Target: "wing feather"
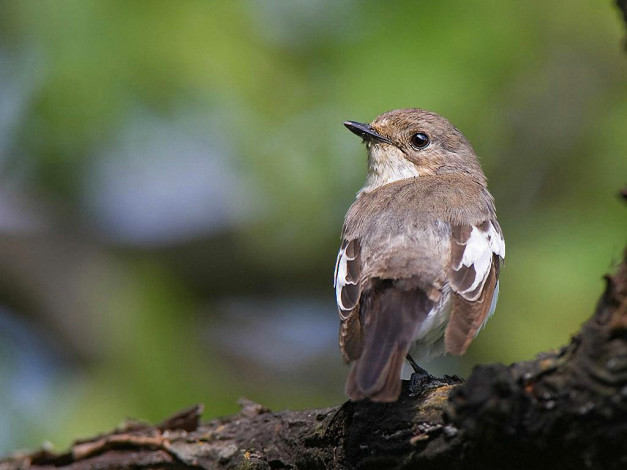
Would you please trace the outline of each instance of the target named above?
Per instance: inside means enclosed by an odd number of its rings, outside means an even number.
[[[494,310],[501,261],[505,255],[505,246],[501,230],[496,219],[491,219],[476,225],[452,226],[451,231],[451,259],[450,282],[453,294],[453,305],[445,336],[446,349],[450,354],[459,355],[464,353]]]
[[[342,354],[346,362],[356,359],[361,355],[362,345],[362,329],[359,311],[362,286],[360,281],[362,264],[361,259],[361,245],[358,239],[348,240],[344,239],[337,257],[334,279],[339,316],[341,321],[339,343]]]

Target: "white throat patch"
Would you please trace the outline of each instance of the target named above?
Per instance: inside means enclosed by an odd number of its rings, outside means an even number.
[[[358,193],[369,192],[383,185],[400,180],[420,176],[418,170],[414,164],[407,160],[401,150],[391,145],[368,145],[368,158],[369,168],[367,178],[365,184]]]

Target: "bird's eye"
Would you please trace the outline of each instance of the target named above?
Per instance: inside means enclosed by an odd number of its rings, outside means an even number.
[[[415,133],[411,138],[411,145],[416,149],[422,149],[426,147],[430,142],[429,138],[426,134],[422,133]]]

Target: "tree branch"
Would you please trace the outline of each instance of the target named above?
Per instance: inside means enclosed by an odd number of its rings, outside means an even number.
[[[453,378],[447,378],[447,384],[430,390],[417,397],[409,397],[407,382],[397,403],[347,402],[339,408],[274,413],[257,404],[244,400],[238,415],[199,424],[201,406],[187,410],[159,425],[131,422],[110,433],[75,443],[68,453],[56,454],[45,451],[0,460],[0,470],[61,468],[76,470],[84,469],[179,468],[183,469],[236,468],[274,469],[281,468],[391,468],[452,469],[475,467],[485,469],[520,468],[625,468],[627,463],[627,293],[627,253],[615,276],[606,276],[607,286],[593,316],[565,348],[539,355],[535,360],[510,365],[492,364],[477,367],[465,383],[460,384]]]

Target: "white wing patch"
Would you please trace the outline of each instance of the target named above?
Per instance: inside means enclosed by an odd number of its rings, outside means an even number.
[[[505,257],[505,243],[503,238],[499,231],[498,232],[491,222],[489,225],[489,229],[487,233],[487,237],[491,248],[494,254],[499,255],[503,260]]]
[[[344,243],[337,256],[337,260],[335,263],[335,271],[333,285],[335,288],[335,299],[340,312],[340,319],[346,320],[354,308],[358,299],[356,295],[358,291],[357,283],[359,282],[356,275],[351,276],[351,265],[354,269],[354,263],[359,255],[359,251],[355,246],[354,241],[348,243]]]
[[[348,261],[346,253],[346,248],[342,248],[338,254],[335,271],[334,285],[336,292],[336,301],[338,306],[340,310],[350,310],[343,305],[341,295],[342,290],[346,284],[353,283],[347,279],[348,272],[347,269],[347,263]]]
[[[461,294],[470,301],[476,301],[480,296],[485,282],[490,271],[493,255],[495,254],[504,259],[505,255],[505,244],[503,238],[499,232],[491,222],[487,222],[478,227],[473,225],[470,235],[465,244],[463,255],[457,264],[452,267],[456,271],[460,271],[463,267],[468,268],[473,268],[475,273],[474,278],[471,283],[458,291]]]

